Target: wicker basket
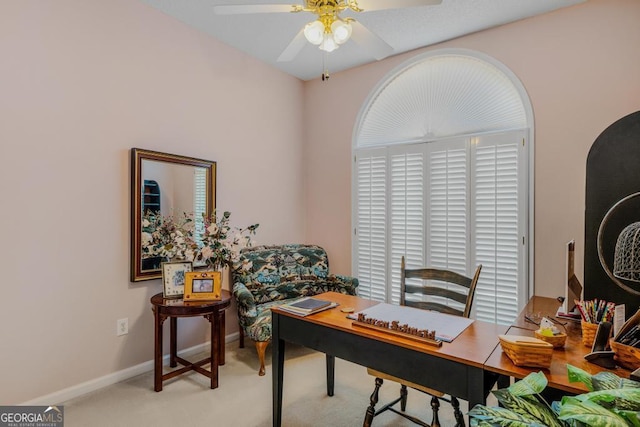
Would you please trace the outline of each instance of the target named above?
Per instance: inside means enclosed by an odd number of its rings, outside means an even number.
[[[628,369],[633,370],[640,368],[640,349],[619,343],[611,340],[610,344],[612,349],[615,353],[614,358],[618,365]]]
[[[553,345],[547,342],[534,338],[526,336],[506,335],[499,335],[500,343],[503,351],[516,366],[549,368],[553,353]]]
[[[598,324],[581,321],[582,333],[582,344],[590,348],[592,347],[598,327]]]
[[[552,344],[554,348],[560,348],[564,347],[567,337],[566,333],[561,333],[551,336],[547,336],[543,335],[536,330],[534,333],[535,337],[548,343]]]
[[[614,339],[610,340],[610,345],[615,354],[614,358],[619,365],[630,370],[634,370],[640,367],[640,348],[633,347],[617,342],[621,337],[636,325],[640,324],[640,308],[633,316],[626,321]]]

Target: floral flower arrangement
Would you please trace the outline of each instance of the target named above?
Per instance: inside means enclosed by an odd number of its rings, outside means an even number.
[[[259,224],[254,224],[244,228],[233,228],[229,225],[231,212],[225,211],[218,220],[215,212],[209,217],[203,215],[203,230],[199,233],[192,213],[183,213],[180,217],[166,216],[151,212],[144,215],[142,222],[142,258],[159,257],[170,259],[182,259],[198,263],[204,263],[213,270],[218,270],[239,260],[241,248],[249,247],[253,244],[251,236],[255,234]],[[242,268],[250,268],[249,265]]]
[[[228,266],[239,260],[240,252],[242,248],[252,246],[251,236],[255,234],[259,224],[254,224],[244,228],[231,228],[229,222],[231,213],[226,210],[218,220],[215,213],[210,218],[204,217],[204,233],[201,238],[202,246],[195,259],[198,261],[204,261],[212,269],[217,270],[225,266]]]
[[[193,238],[194,226],[192,215],[185,213],[178,217],[168,216],[164,216],[158,213],[149,211],[143,216],[142,223],[141,244],[142,242],[142,258],[160,257],[170,259],[176,258],[181,259],[186,259],[193,258],[195,253],[194,251],[198,246]]]

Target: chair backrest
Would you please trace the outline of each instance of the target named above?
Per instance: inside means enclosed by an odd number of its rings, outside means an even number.
[[[405,260],[403,255],[401,263],[401,297],[400,304],[417,308],[437,311],[460,316],[469,317],[478,280],[482,265],[477,266],[473,279],[452,271],[432,268],[427,268],[407,269],[405,266]],[[422,296],[434,296],[457,302],[464,305],[463,311],[439,302],[409,299],[405,299],[407,294]],[[443,287],[435,286],[431,283],[411,284],[406,283],[407,278],[415,278],[425,280],[431,280],[456,284],[458,289],[447,289]]]

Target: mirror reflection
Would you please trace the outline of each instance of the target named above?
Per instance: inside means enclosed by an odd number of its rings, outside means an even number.
[[[164,219],[171,217],[176,221],[194,221],[188,225],[195,228],[195,236],[201,235],[203,227],[202,215],[210,216],[215,206],[215,162],[133,148],[132,153],[132,210],[131,277],[132,281],[148,280],[161,277],[161,263],[170,259],[171,254],[159,249],[164,245],[154,239],[157,234],[155,230],[162,226]]]

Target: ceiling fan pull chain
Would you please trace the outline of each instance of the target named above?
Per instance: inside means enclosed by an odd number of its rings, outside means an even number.
[[[322,66],[323,70],[322,75],[322,81],[325,81],[329,80],[330,75],[329,74],[328,69],[326,65],[327,57],[327,52],[323,52],[322,57]]]

